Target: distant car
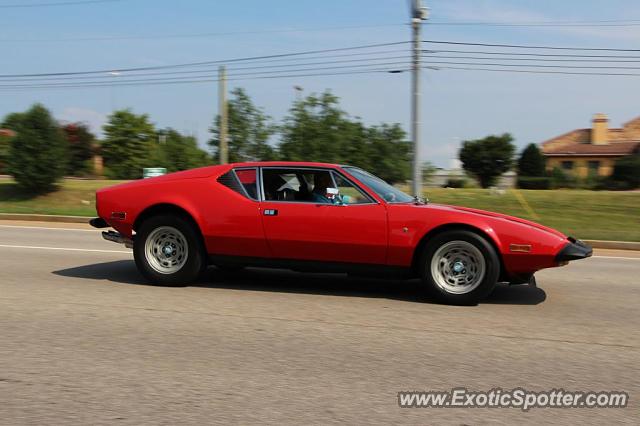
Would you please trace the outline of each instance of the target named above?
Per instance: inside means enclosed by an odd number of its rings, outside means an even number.
[[[306,162],[256,162],[206,167],[113,186],[97,191],[97,218],[90,222],[96,228],[113,227],[116,231],[103,232],[104,238],[132,247],[136,264],[142,275],[153,284],[175,286],[193,282],[209,264],[231,270],[247,266],[286,268],[303,271],[343,272],[376,276],[393,273],[409,278],[421,278],[425,288],[443,302],[455,304],[474,304],[487,296],[499,281],[515,284],[535,283],[533,275],[537,270],[564,265],[568,261],[591,257],[591,247],[553,229],[519,218],[468,208],[426,203],[410,196],[369,173],[356,167]]]

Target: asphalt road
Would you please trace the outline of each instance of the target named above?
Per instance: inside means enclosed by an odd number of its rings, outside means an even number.
[[[358,280],[329,275],[308,275],[282,271],[251,270],[225,275],[212,268],[199,285],[185,288],[160,288],[145,285],[136,271],[130,252],[118,245],[102,241],[97,231],[73,225],[47,225],[50,229],[0,222],[0,424],[229,424],[233,423],[360,424],[542,424],[638,424],[640,388],[640,256],[633,252],[603,252],[597,257],[537,274],[539,287],[499,287],[487,301],[475,307],[442,306],[422,297],[417,282]],[[397,404],[398,390],[445,390],[464,386],[476,390],[523,387],[534,390],[626,390],[630,395],[630,405],[623,409],[532,409],[464,408],[400,409]]]

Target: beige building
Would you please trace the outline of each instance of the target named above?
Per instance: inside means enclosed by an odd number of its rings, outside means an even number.
[[[574,130],[563,135],[554,138],[542,143],[542,151],[547,160],[547,169],[551,170],[557,167],[583,178],[593,175],[607,176],[612,173],[614,164],[617,159],[640,151],[640,116],[626,123],[620,128],[609,128],[607,115],[603,114],[596,114],[593,119],[591,128]]]

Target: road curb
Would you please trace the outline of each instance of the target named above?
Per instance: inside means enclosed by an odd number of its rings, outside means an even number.
[[[91,217],[74,216],[52,215],[30,214],[6,213],[0,213],[0,220],[32,221],[45,222],[72,223],[88,223]]]
[[[53,215],[29,214],[7,213],[0,213],[0,220],[34,221],[43,222],[74,223],[87,223],[92,217]],[[594,248],[601,249],[629,250],[640,251],[640,242],[613,241],[591,240],[582,240]]]

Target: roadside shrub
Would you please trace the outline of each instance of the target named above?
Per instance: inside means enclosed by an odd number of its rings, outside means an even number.
[[[451,178],[449,179],[448,179],[443,187],[446,188],[464,188],[465,186],[465,180],[463,179],[459,179]]]
[[[523,189],[543,190],[551,188],[551,177],[537,177],[523,176],[519,176],[517,180],[517,184],[518,188]]]
[[[578,180],[575,176],[565,173],[562,169],[558,168],[554,168],[551,173],[551,187],[554,189],[564,188],[568,189],[572,189],[576,188],[578,184]]]
[[[615,163],[613,172],[611,176],[611,181],[615,182],[619,185],[626,183],[627,189],[634,189],[640,187],[640,153],[619,159]]]
[[[5,174],[7,170],[7,165],[9,156],[10,138],[11,137],[0,134],[0,174]]]
[[[622,191],[633,189],[630,186],[628,182],[617,181],[612,179],[609,175],[609,177],[603,177],[599,179],[592,189],[597,190]]]

